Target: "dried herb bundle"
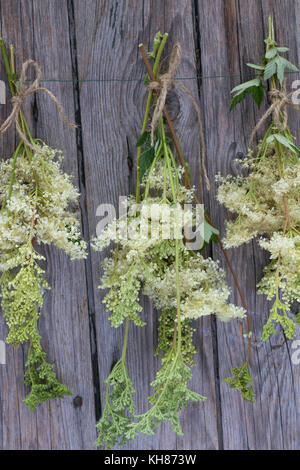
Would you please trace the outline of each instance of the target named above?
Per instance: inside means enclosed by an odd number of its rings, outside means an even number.
[[[219,183],[218,200],[237,216],[227,224],[225,247],[235,247],[248,242],[259,235],[258,245],[270,253],[270,262],[265,268],[263,277],[258,285],[258,292],[266,295],[268,300],[273,301],[269,317],[264,327],[262,339],[266,340],[276,332],[276,323],[281,326],[287,338],[293,339],[296,327],[291,310],[292,303],[300,301],[300,279],[299,274],[300,252],[300,170],[299,151],[287,124],[289,106],[294,106],[291,100],[292,93],[286,94],[284,72],[286,68],[292,71],[299,70],[281,55],[289,50],[285,47],[279,47],[275,41],[273,23],[269,18],[269,37],[265,40],[266,50],[261,65],[247,64],[259,72],[257,78],[236,87],[232,90],[235,94],[232,103],[232,108],[244,98],[247,93],[251,93],[259,108],[266,89],[265,82],[269,81],[272,104],[256,126],[251,137],[248,158],[241,162],[248,172],[247,177],[218,177]],[[252,144],[256,133],[270,116],[272,120],[264,136],[260,141],[254,153]]]
[[[52,243],[70,255],[73,260],[86,257],[86,244],[81,238],[78,221],[73,212],[68,209],[70,203],[76,202],[79,195],[69,176],[62,171],[61,165],[62,153],[51,148],[39,140],[32,137],[26,120],[21,110],[22,103],[31,92],[38,90],[38,77],[28,89],[25,84],[27,67],[33,64],[40,74],[38,67],[32,60],[23,65],[20,81],[16,79],[12,46],[9,61],[2,38],[0,44],[13,100],[13,111],[1,128],[1,134],[15,121],[20,141],[12,157],[0,163],[0,285],[1,306],[9,331],[6,341],[16,346],[29,342],[28,357],[26,363],[25,382],[30,388],[30,392],[25,401],[26,405],[33,411],[40,402],[72,394],[67,387],[59,382],[51,364],[46,361],[46,354],[43,350],[37,324],[43,304],[43,291],[50,288],[44,277],[44,270],[41,264],[45,259],[37,250],[37,245]],[[61,107],[54,96],[47,91],[57,104],[62,113]]]
[[[216,241],[217,230],[205,220],[203,243],[197,252],[190,249],[182,231],[186,217],[194,227],[196,221],[194,210],[183,211],[184,204],[193,202],[195,190],[187,183],[186,164],[177,165],[171,147],[171,143],[166,134],[164,118],[159,114],[154,134],[147,130],[150,106],[153,100],[157,105],[153,89],[150,85],[143,128],[137,143],[138,150],[137,165],[138,170],[136,196],[128,199],[128,217],[115,220],[93,241],[93,248],[100,251],[114,242],[116,247],[105,261],[101,288],[110,289],[103,300],[111,313],[110,318],[113,327],[118,327],[125,322],[125,334],[122,356],[108,377],[106,399],[103,415],[97,426],[99,435],[95,445],[109,448],[135,438],[140,433],[153,435],[159,423],[168,420],[177,434],[182,434],[178,413],[188,401],[203,401],[205,397],[189,389],[188,382],[191,377],[191,368],[196,350],[192,342],[194,330],[191,321],[205,315],[215,314],[221,321],[245,317],[245,309],[227,303],[229,293],[224,274],[216,261],[202,256],[201,249],[212,240]],[[136,325],[144,326],[139,314],[142,309],[139,303],[140,291],[149,297],[161,312],[157,353],[162,353],[162,366],[152,384],[155,393],[149,398],[150,408],[145,414],[136,413],[133,398],[135,390],[127,371],[126,356],[129,322],[133,321]],[[159,60],[168,35],[158,33],[155,38],[153,52],[147,55],[153,60],[153,76],[159,81]],[[174,236],[164,237],[165,220],[164,215],[166,210]],[[149,84],[149,76],[144,83]],[[154,136],[153,147],[150,142]],[[148,231],[150,224],[153,232]]]

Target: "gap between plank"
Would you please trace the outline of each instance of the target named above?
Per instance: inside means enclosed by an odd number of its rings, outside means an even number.
[[[218,443],[218,449],[223,451],[224,447],[223,427],[222,418],[222,412],[221,397],[219,368],[218,359],[219,355],[217,333],[217,324],[215,316],[212,316],[211,321],[213,360],[215,383],[216,405],[216,420]],[[201,87],[202,83],[201,76],[202,69],[201,58],[200,26],[199,15],[199,7],[198,0],[192,0],[193,22],[194,31],[193,32],[195,50],[196,62],[196,72],[197,80],[198,97],[201,102]],[[205,204],[208,206],[209,200],[209,196],[205,190],[203,196]],[[212,247],[206,250],[208,255],[212,256]],[[203,122],[204,127],[205,129],[205,122]]]
[[[67,0],[68,17],[69,21],[70,43],[72,70],[72,76],[76,78],[73,84],[74,96],[75,122],[77,126],[76,133],[77,155],[80,198],[81,218],[83,234],[84,239],[90,241],[90,236],[88,220],[86,212],[86,195],[85,172],[85,168],[83,150],[80,93],[78,77],[77,49],[76,38],[75,25],[74,4],[73,0]],[[88,256],[85,262],[87,297],[87,304],[89,320],[91,356],[94,389],[95,411],[96,422],[101,418],[101,406],[100,383],[98,359],[98,353],[95,320],[95,301],[92,277],[91,252],[90,246],[88,243]]]

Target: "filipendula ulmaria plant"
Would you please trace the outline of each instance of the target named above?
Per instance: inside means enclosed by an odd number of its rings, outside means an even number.
[[[273,114],[273,120],[259,144],[255,155],[250,148],[248,158],[242,162],[248,172],[248,176],[243,176],[219,178],[220,185],[217,200],[238,216],[232,221],[228,222],[225,243],[226,247],[235,247],[248,242],[259,235],[258,245],[270,252],[270,262],[265,268],[263,277],[258,285],[258,292],[266,295],[268,300],[273,301],[268,320],[263,329],[262,339],[267,340],[275,331],[276,323],[281,325],[287,338],[292,339],[295,335],[296,326],[290,314],[291,305],[295,301],[300,302],[300,278],[299,274],[300,254],[300,171],[299,150],[296,146],[286,122],[286,109]],[[247,64],[259,71],[258,77],[235,88],[232,107],[240,101],[249,89],[259,106],[264,94],[264,82],[269,81],[273,105],[285,95],[284,69],[298,70],[295,66],[280,55],[288,51],[287,47],[279,47],[275,41],[272,21],[269,18],[269,37],[265,40],[266,50],[261,65]]]
[[[78,221],[72,212],[68,210],[69,203],[77,203],[79,194],[73,185],[70,177],[61,170],[61,152],[53,149],[37,139],[33,139],[24,116],[20,110],[18,117],[20,125],[36,152],[21,140],[11,158],[0,163],[0,285],[1,306],[9,331],[6,341],[16,347],[29,341],[29,347],[25,373],[25,382],[31,389],[24,403],[33,411],[39,403],[52,398],[61,398],[72,393],[67,387],[59,382],[53,369],[53,365],[48,363],[40,342],[41,338],[38,331],[38,321],[43,304],[44,290],[50,288],[44,277],[44,270],[41,264],[46,259],[34,249],[36,245],[52,243],[70,255],[73,260],[86,257],[86,244],[81,238]],[[9,63],[3,41],[1,40],[1,46],[12,95],[18,95],[18,83],[15,78],[14,72],[13,53]]]
[[[176,164],[165,129],[164,119],[160,118],[155,135],[155,144],[151,146],[150,133],[147,129],[149,111],[153,96],[150,89],[142,132],[137,144],[138,149],[137,162],[138,175],[136,197],[128,197],[126,214],[109,224],[93,242],[94,249],[101,251],[113,242],[117,246],[105,260],[101,288],[109,290],[103,301],[110,312],[111,325],[118,328],[125,320],[125,336],[122,357],[108,376],[106,400],[103,416],[97,426],[99,435],[95,445],[109,448],[135,438],[140,432],[152,436],[160,422],[169,421],[175,433],[182,434],[178,413],[188,401],[202,401],[206,398],[188,388],[195,349],[192,341],[194,329],[191,324],[192,320],[214,313],[222,321],[244,317],[244,309],[227,303],[229,292],[223,271],[216,262],[190,249],[185,239],[184,228],[187,223],[196,228],[195,210],[191,207],[184,210],[184,204],[193,202],[194,189],[183,185],[184,169]],[[151,384],[155,391],[149,399],[151,407],[146,413],[136,414],[133,399],[134,389],[126,368],[126,354],[129,320],[142,327],[145,323],[140,318],[141,307],[138,300],[141,292],[149,297],[161,312],[157,353],[162,353],[162,367]],[[155,38],[153,52],[149,55],[154,61],[153,72],[157,77],[159,61],[167,36],[158,33]],[[206,222],[202,248],[218,232]]]

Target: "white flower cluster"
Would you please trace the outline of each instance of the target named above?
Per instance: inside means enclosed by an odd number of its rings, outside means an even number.
[[[223,270],[219,267],[218,263],[209,258],[205,260],[201,254],[188,249],[184,243],[183,227],[187,223],[193,223],[193,210],[183,210],[179,203],[172,203],[172,196],[168,186],[169,199],[167,204],[160,196],[149,196],[138,205],[132,198],[128,205],[128,216],[114,221],[102,231],[98,238],[93,241],[93,248],[100,251],[114,242],[118,245],[111,257],[106,259],[104,265],[104,274],[101,287],[110,289],[104,300],[108,308],[112,313],[110,318],[113,326],[119,326],[126,317],[133,319],[137,324],[141,323],[137,314],[142,310],[138,302],[140,291],[151,298],[159,309],[164,310],[176,309],[177,303],[176,290],[175,235],[180,241],[180,258],[179,267],[181,320],[190,320],[215,313],[221,321],[227,321],[233,318],[243,318],[245,312],[243,308],[227,304],[229,290],[226,284]],[[162,164],[158,164],[151,173],[150,182],[157,189],[162,189],[160,185],[162,181],[159,172],[163,172]],[[180,183],[179,193],[186,195],[184,186]],[[166,236],[165,228],[169,225],[171,236]]]
[[[110,245],[111,242],[120,243],[123,247],[127,247],[130,251],[145,251],[151,247],[156,245],[161,239],[169,239],[182,238],[182,234],[185,226],[192,226],[194,213],[191,206],[182,208],[179,203],[175,204],[163,203],[159,197],[151,197],[138,204],[132,199],[128,199],[128,214],[106,226],[102,232],[97,238],[93,240],[93,247],[99,251]]]
[[[269,300],[274,300],[269,319],[264,328],[263,339],[267,339],[275,330],[273,322],[281,324],[288,338],[294,338],[295,326],[292,319],[288,317],[292,302],[300,300],[300,279],[299,274],[300,254],[300,160],[295,152],[285,148],[278,153],[278,148],[261,143],[258,152],[259,157],[255,159],[251,158],[244,165],[249,171],[249,175],[245,177],[218,177],[219,184],[218,201],[223,204],[231,211],[237,215],[235,220],[227,222],[227,229],[225,243],[225,247],[235,247],[249,241],[259,234],[261,237],[258,242],[261,247],[270,252],[270,263],[264,268],[264,275],[258,285],[258,292],[266,295]]]
[[[260,246],[270,252],[271,264],[265,270],[265,274],[259,284],[260,292],[266,294],[270,301],[276,294],[277,287],[279,287],[282,294],[283,299],[287,305],[294,301],[300,302],[300,279],[299,275],[300,257],[300,235],[293,234],[293,232],[289,232],[288,236],[283,234],[282,232],[275,232],[270,239],[260,239],[259,242]],[[278,267],[278,260],[280,256],[280,264]]]
[[[15,249],[28,242],[29,236],[39,243],[54,244],[71,256],[72,259],[86,257],[86,244],[82,239],[80,233],[80,224],[75,215],[68,208],[71,203],[76,203],[79,195],[71,180],[70,176],[64,173],[61,168],[61,153],[43,144],[39,147],[42,154],[34,153],[30,161],[25,154],[20,154],[15,163],[14,172],[12,159],[0,163],[0,199],[1,203],[0,216],[0,269],[4,270],[12,267],[13,254]],[[11,190],[11,197],[8,196]]]
[[[227,303],[230,292],[226,283],[225,278],[224,271],[220,268],[218,263],[209,258],[205,259],[200,253],[193,254],[183,249],[185,259],[180,268],[179,272],[180,280],[181,314],[181,319],[194,319],[213,314],[215,314],[219,320],[227,322],[233,318],[243,318],[245,314],[245,310],[232,304]],[[176,308],[176,276],[174,263],[170,265],[161,276],[159,271],[149,261],[147,270],[151,270],[151,275],[145,276],[144,283],[144,293],[148,295],[159,309]]]
[[[285,208],[283,202],[283,196],[285,195],[289,213],[290,224],[295,228],[300,228],[300,163],[298,162],[283,167],[280,175],[276,158],[270,156],[258,162],[252,163],[251,172],[248,177],[236,177],[228,176],[224,178],[217,176],[219,187],[217,198],[220,203],[225,205],[229,210],[237,215],[236,220],[227,222],[227,231],[224,243],[227,248],[239,246],[248,242],[256,236],[266,234],[270,236],[275,232],[282,230],[285,222]],[[249,166],[249,160],[246,165]]]

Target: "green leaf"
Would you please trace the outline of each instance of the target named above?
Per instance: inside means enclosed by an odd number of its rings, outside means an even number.
[[[139,147],[143,145],[147,139],[149,137],[150,133],[149,131],[145,131],[145,132],[141,134],[136,143],[136,147]]]
[[[268,62],[265,68],[264,75],[264,80],[268,80],[270,78],[274,75],[276,74],[277,67],[276,60],[275,58]]]
[[[265,56],[267,59],[271,59],[276,56],[277,52],[277,48],[276,47],[272,47],[274,48],[270,48],[266,53]]]
[[[132,421],[135,411],[135,405],[133,401],[133,396],[135,392],[132,382],[128,374],[125,362],[121,359],[117,363],[112,370],[106,381],[107,387],[105,404],[102,416],[96,427],[98,432],[98,436],[94,446],[105,446],[106,449],[109,449],[117,444],[122,444],[122,439],[124,434],[128,428],[129,423]]]
[[[290,141],[285,137],[280,134],[273,134],[274,138],[280,143],[291,150],[292,152],[296,153],[300,153],[300,150]]]
[[[255,86],[248,88],[247,89],[236,94],[231,102],[230,111],[239,103],[245,98],[246,94],[251,94],[254,99],[254,100],[258,107],[259,109],[263,99],[264,93],[264,88],[260,83],[260,86]]]
[[[285,47],[277,47],[277,51],[280,52],[285,52],[289,51],[289,48]]]
[[[282,57],[280,57],[280,60],[284,66],[284,67],[296,72],[299,72],[299,70],[296,66],[286,59]]]
[[[274,141],[274,135],[269,136],[266,140],[267,145],[268,144]]]
[[[261,81],[260,78],[256,78],[249,81],[243,83],[237,86],[231,90],[231,93],[233,93],[246,90],[248,88],[255,86],[259,86],[261,85]]]
[[[251,64],[253,63],[247,63],[247,66],[253,69],[261,71],[264,71],[265,67],[261,65]]]
[[[144,85],[147,86],[148,86],[151,81],[149,76],[147,75],[144,80]]]
[[[142,179],[144,175],[151,165],[155,156],[156,146],[154,147],[151,146],[150,133],[150,131],[145,131],[145,132],[141,134],[136,144],[137,148],[143,146],[143,150],[140,156],[140,178]]]
[[[142,153],[140,159],[140,178],[142,179],[147,170],[149,169],[155,157],[155,150],[151,145],[145,149]]]
[[[252,87],[250,90],[254,100],[258,107],[259,110],[264,96],[264,87],[262,86],[258,86],[260,87]]]
[[[286,59],[280,56],[275,56],[273,59],[268,62],[265,68],[264,77],[265,81],[269,79],[276,74],[279,81],[282,87],[284,76],[284,69],[286,68],[296,72],[300,70],[294,65]]]
[[[218,242],[217,236],[218,234],[219,236],[219,231],[205,220],[204,221],[204,240],[207,245],[210,241]]]
[[[242,91],[242,92],[235,95],[232,100],[230,107],[230,111],[232,111],[233,108],[244,99],[246,95],[246,91]]]
[[[173,348],[169,354],[168,361],[163,366],[161,370],[157,372],[155,380],[151,384],[155,390],[153,394],[149,399],[150,404],[152,405],[146,413],[134,416],[137,421],[129,424],[124,435],[124,441],[135,439],[140,432],[149,436],[153,435],[159,423],[169,421],[173,431],[179,435],[183,435],[178,416],[179,411],[186,405],[189,400],[201,402],[207,398],[195,392],[190,391],[187,384],[191,377],[190,368],[185,364],[181,353],[177,355]]]
[[[281,86],[282,86],[284,77],[284,66],[282,62],[280,57],[279,56],[276,60],[277,68],[277,77],[279,81]]]
[[[230,388],[234,388],[240,391],[242,395],[243,399],[244,399],[253,403],[255,402],[255,394],[252,390],[253,380],[252,382],[250,367],[247,361],[243,366],[236,368],[232,368],[233,376],[222,380],[230,385]]]

